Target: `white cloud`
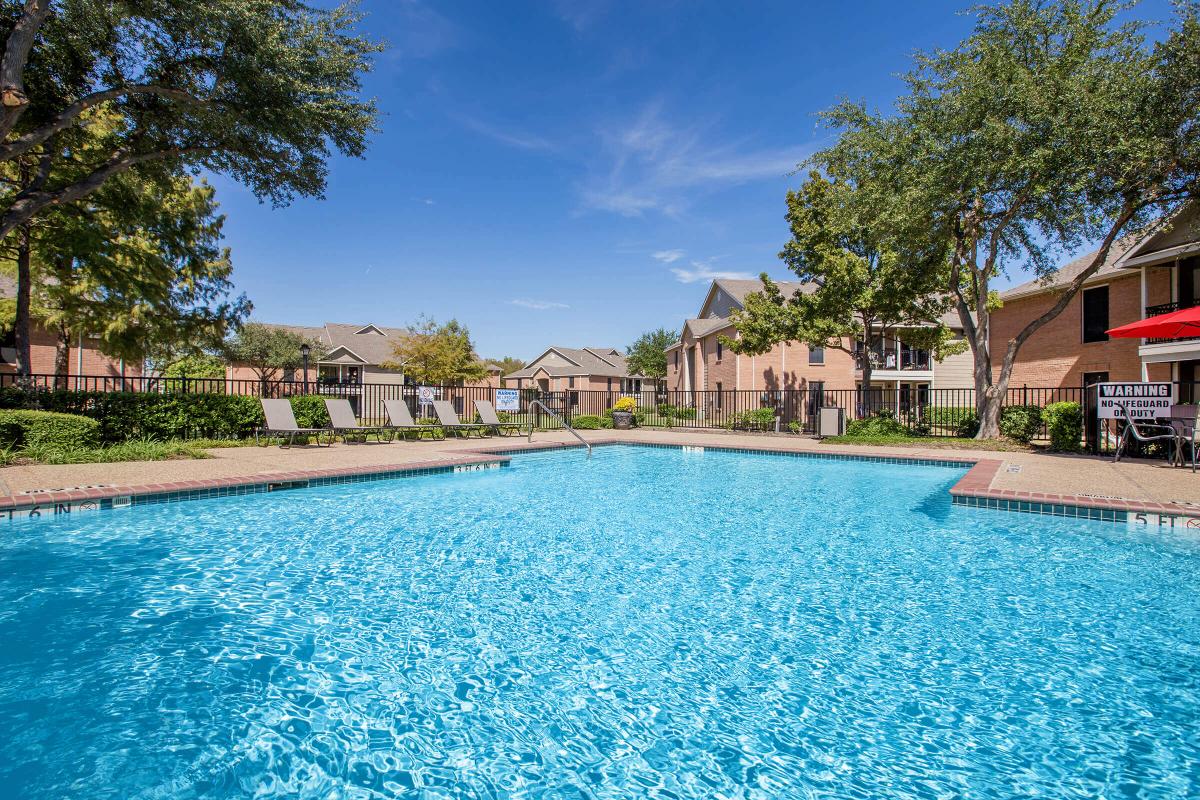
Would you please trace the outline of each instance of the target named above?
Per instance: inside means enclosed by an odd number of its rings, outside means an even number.
[[[459,113],[453,115],[464,127],[480,135],[514,148],[533,151],[544,151],[553,149],[553,143],[539,136],[504,128],[475,116]]]
[[[738,271],[714,270],[709,263],[698,261],[691,261],[691,269],[675,267],[670,270],[681,283],[689,284],[702,281],[706,282],[718,279],[752,279],[757,277],[751,273]]]
[[[659,251],[652,253],[653,258],[663,263],[668,264],[672,263],[684,257],[685,251],[678,249],[671,249]]]
[[[605,127],[599,133],[602,144],[598,159],[580,190],[584,207],[635,217],[653,210],[672,216],[682,213],[693,196],[755,181],[784,177],[812,153],[812,145],[770,149],[747,147],[745,142],[716,143],[709,141],[703,125],[679,126],[664,120],[659,104],[649,104],[633,122]]]
[[[547,310],[568,309],[568,305],[561,303],[528,299],[512,299],[509,304],[533,310]]]

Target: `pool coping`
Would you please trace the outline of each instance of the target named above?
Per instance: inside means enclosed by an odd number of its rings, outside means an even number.
[[[97,486],[0,497],[0,519],[52,516],[86,511],[303,488],[315,486],[497,468],[507,465],[514,454],[585,447],[575,442],[499,442],[459,452],[433,460],[339,468],[284,471],[236,477],[204,479],[130,486]],[[851,453],[796,450],[765,443],[761,446],[672,443],[631,441],[613,437],[588,440],[592,448],[617,445],[640,447],[707,450],[787,456],[806,459],[966,467],[968,472],[948,490],[953,504],[958,506],[1174,528],[1200,529],[1200,509],[1169,503],[996,489],[991,486],[1003,463],[1001,459],[889,453],[881,450],[867,450]]]

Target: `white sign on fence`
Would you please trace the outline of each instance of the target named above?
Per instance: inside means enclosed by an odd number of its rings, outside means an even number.
[[[1168,383],[1116,382],[1097,384],[1097,419],[1117,419],[1121,417],[1117,408],[1118,404],[1124,406],[1132,419],[1151,419],[1166,416],[1173,404],[1172,395],[1172,385]]]
[[[495,407],[497,411],[503,411],[516,412],[520,410],[519,403],[519,394],[517,389],[495,389]]]

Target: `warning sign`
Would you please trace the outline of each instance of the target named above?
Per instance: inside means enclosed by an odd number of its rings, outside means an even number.
[[[1173,404],[1171,383],[1136,382],[1097,384],[1097,419],[1117,419],[1122,418],[1117,405],[1123,406],[1134,420],[1148,420],[1166,416]]]

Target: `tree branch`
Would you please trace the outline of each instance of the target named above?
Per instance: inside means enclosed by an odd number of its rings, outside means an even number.
[[[24,91],[23,74],[29,55],[37,34],[50,12],[50,0],[25,0],[23,11],[6,40],[3,57],[0,62],[0,139],[7,136],[29,105],[29,100]]]
[[[204,101],[185,91],[155,84],[145,84],[121,87],[116,87],[92,93],[80,99],[69,106],[44,125],[0,146],[0,163],[22,155],[33,147],[44,142],[57,133],[71,126],[83,112],[99,104],[127,96],[142,94],[158,96],[199,105]]]
[[[200,152],[210,148],[193,147],[189,148],[174,148],[137,154],[127,153],[117,153],[82,179],[66,186],[48,191],[36,188],[34,184],[16,196],[13,202],[0,218],[0,237],[6,237],[17,227],[30,219],[43,208],[52,205],[72,202],[81,199],[97,189],[109,178],[137,165],[179,156],[194,152]]]

